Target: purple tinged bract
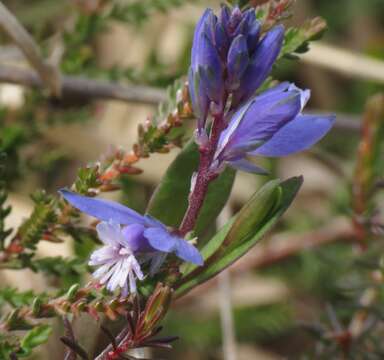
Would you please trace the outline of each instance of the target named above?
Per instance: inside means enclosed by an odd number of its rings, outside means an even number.
[[[101,220],[96,229],[99,237],[104,246],[92,253],[89,264],[93,266],[101,266],[93,274],[102,284],[106,284],[107,289],[111,291],[121,288],[124,296],[129,292],[136,292],[136,279],[143,280],[144,276],[139,265],[151,260],[150,275],[154,274],[160,267],[167,253],[175,253],[180,259],[199,265],[203,265],[203,259],[198,250],[186,240],[170,232],[165,225],[148,215],[142,215],[127,207],[112,201],[87,197],[62,189],[60,193],[70,204],[89,215]]]

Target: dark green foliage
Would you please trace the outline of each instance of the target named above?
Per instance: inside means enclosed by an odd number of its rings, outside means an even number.
[[[115,4],[111,12],[111,17],[117,20],[137,25],[141,24],[146,20],[155,12],[165,12],[175,8],[187,2],[189,0],[135,0],[125,4]]]
[[[77,18],[73,31],[64,34],[64,39],[66,47],[66,52],[64,60],[61,64],[62,72],[69,74],[80,74],[84,75],[84,69],[95,73],[96,61],[95,50],[93,47],[93,43],[97,34],[98,34],[106,28],[105,18],[101,14],[84,15],[80,14]]]
[[[33,301],[36,296],[33,292],[34,291],[30,290],[23,292],[19,292],[16,288],[6,287],[0,289],[0,307],[1,307],[6,304],[7,304],[14,308],[20,307],[24,305],[31,305]]]
[[[158,109],[155,115],[143,125],[139,125],[137,147],[135,151],[143,157],[149,156],[149,154],[157,152],[164,153],[169,151],[169,145],[173,145],[181,147],[185,141],[187,130],[185,123],[186,119],[191,119],[193,114],[184,108],[189,106],[189,100],[186,95],[186,85],[184,80],[178,79],[174,83],[167,87],[167,95],[165,100],[159,104]]]
[[[29,357],[31,356],[33,349],[46,342],[47,342],[50,335],[52,331],[52,327],[49,325],[39,325],[28,331],[20,340],[15,336],[10,335],[6,334],[0,334],[0,359],[15,359]]]
[[[31,197],[35,204],[35,207],[31,215],[20,227],[18,232],[18,236],[22,245],[26,247],[31,249],[35,249],[36,244],[41,240],[44,233],[50,226],[55,224],[57,217],[55,211],[55,200],[52,196],[48,195],[43,191],[36,191]]]
[[[74,283],[76,283],[80,281],[83,274],[87,273],[87,267],[86,263],[83,259],[75,258],[69,258],[69,259],[58,256],[56,257],[47,257],[34,260],[32,264],[33,268],[37,271],[41,272],[50,277],[54,277],[59,280],[60,284],[57,285],[61,288],[66,289]]]
[[[78,170],[77,178],[75,182],[75,186],[76,192],[80,193],[81,194],[87,194],[90,188],[95,188],[99,186],[100,184],[98,178],[99,170],[97,166],[91,166],[89,167],[85,167]]]
[[[304,23],[301,27],[297,28],[292,27],[287,30],[285,34],[284,42],[283,47],[279,56],[282,57],[295,58],[296,54],[306,53],[309,49],[309,43],[320,38],[326,30],[327,26],[325,20],[319,17],[313,19]]]
[[[33,349],[46,342],[47,342],[50,335],[52,331],[51,325],[39,325],[27,332],[25,336],[21,339],[20,348],[16,353],[17,356],[22,357],[26,357],[31,355]]]
[[[25,144],[27,139],[27,135],[26,131],[22,126],[18,124],[10,125],[5,125],[1,118],[6,116],[6,112],[2,111],[0,115],[0,152],[2,155],[2,161],[1,159],[3,170],[2,168],[1,180],[4,181],[8,188],[11,184],[11,180],[16,179],[20,176],[20,158],[19,153],[22,148]]]

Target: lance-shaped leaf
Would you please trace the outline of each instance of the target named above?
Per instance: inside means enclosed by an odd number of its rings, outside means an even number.
[[[197,145],[191,140],[180,153],[167,170],[161,182],[155,192],[148,206],[147,213],[169,226],[178,227],[182,220],[188,205],[188,197],[190,190],[192,174],[197,170],[199,159]],[[227,169],[215,180],[210,184],[207,195],[195,228],[196,234],[200,234],[213,222],[220,212],[228,199],[235,177],[235,171],[231,169]]]
[[[200,251],[204,259],[204,266],[199,268],[195,266],[183,266],[181,270],[183,274],[182,279],[176,285],[176,298],[181,296],[196,286],[208,280],[226,268],[250,250],[279,219],[290,205],[297,193],[302,183],[302,177],[295,177],[283,182],[275,180],[268,183],[259,190],[253,196],[244,206],[237,215],[230,220]]]
[[[48,339],[52,331],[52,327],[49,325],[40,325],[35,327],[27,333],[24,337],[21,342],[21,345],[22,349],[26,355],[30,353],[32,349],[48,341]]]

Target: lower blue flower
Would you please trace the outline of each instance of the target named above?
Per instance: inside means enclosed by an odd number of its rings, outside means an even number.
[[[97,199],[79,195],[64,189],[58,192],[72,205],[78,209],[100,220],[96,228],[98,235],[104,246],[91,254],[89,265],[100,267],[92,274],[102,284],[106,284],[107,290],[114,291],[120,287],[123,296],[136,291],[136,279],[143,280],[144,276],[141,270],[141,264],[147,261],[151,261],[150,275],[156,273],[165,259],[166,254],[175,253],[180,259],[199,265],[203,265],[203,259],[197,248],[184,239],[168,231],[166,226],[149,215],[142,215],[127,207],[112,201],[101,199]]]

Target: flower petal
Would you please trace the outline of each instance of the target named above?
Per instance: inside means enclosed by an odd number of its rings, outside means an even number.
[[[131,293],[136,293],[137,289],[136,284],[136,280],[133,273],[131,272],[130,271],[128,278],[129,276],[129,288]]]
[[[92,273],[92,276],[97,279],[99,279],[105,275],[109,270],[111,266],[111,264],[107,264],[100,267]]]
[[[166,252],[168,253],[174,251],[176,246],[176,239],[166,230],[162,228],[158,227],[153,227],[145,230],[144,235],[147,239],[150,245],[155,249],[159,251]]]
[[[116,257],[118,260],[118,248],[114,248],[111,246],[105,246],[101,248],[96,250],[91,254],[90,258],[89,265],[93,266],[97,265],[106,264],[110,264],[116,261]]]
[[[188,78],[188,84],[193,110],[195,115],[198,119],[198,127],[200,128],[204,127],[208,111],[209,101],[206,91],[201,80],[201,75],[199,70],[195,71],[190,67]]]
[[[252,105],[252,101],[248,102],[244,105],[232,116],[230,121],[226,129],[225,130],[221,132],[220,137],[215,156],[216,159],[219,155],[227,145],[232,136],[235,132],[240,123],[249,107]]]
[[[195,264],[201,266],[205,263],[200,253],[197,248],[185,240],[181,238],[177,238],[176,249],[176,255],[180,258],[188,262],[194,263]]]
[[[234,95],[233,105],[235,106],[242,102],[247,100],[262,84],[270,73],[271,69],[279,54],[281,49],[284,37],[284,27],[281,25],[275,27],[267,33],[258,45],[252,56],[251,60],[246,72],[244,73],[239,90]]]
[[[151,261],[149,275],[152,276],[154,276],[160,269],[166,258],[167,254],[168,253],[156,253],[152,256]]]
[[[323,137],[332,127],[335,120],[335,116],[305,115],[298,115],[295,119],[284,126],[267,142],[249,154],[271,157],[277,157],[289,155],[309,148]]]
[[[226,30],[227,30],[231,15],[231,12],[228,6],[224,4],[222,4],[221,7],[221,11],[219,17],[219,21],[222,25],[225,31]]]
[[[124,227],[121,231],[122,236],[121,236],[119,241],[121,245],[129,249],[131,252],[144,251],[149,249],[149,245],[146,238],[143,235],[145,228],[142,224],[132,224]]]
[[[236,129],[233,132],[222,151],[221,158],[228,161],[237,159],[242,155],[253,150],[264,142],[268,140],[284,125],[295,118],[301,110],[301,91],[296,89],[285,91],[272,91],[267,94],[262,94],[251,101],[245,112],[242,107],[238,112],[242,115],[239,121],[237,112],[233,117],[228,128],[232,130],[232,122],[237,123]],[[221,143],[218,147],[221,148]]]
[[[164,229],[166,229],[166,226],[158,220],[149,214],[145,214],[144,217],[146,222],[146,226],[151,227],[160,227]]]
[[[226,53],[227,53],[229,45],[229,40],[227,35],[221,23],[219,22],[218,22],[215,27],[215,45],[218,52],[221,57],[224,58]]]
[[[241,34],[233,40],[229,49],[228,54],[227,61],[228,81],[230,86],[234,89],[239,86],[239,81],[242,75],[246,69],[249,62],[249,58],[247,44],[245,36]]]
[[[107,222],[103,221],[98,224],[97,223],[96,229],[99,239],[106,245],[116,246],[119,245],[120,240],[121,236],[121,229],[119,224],[111,220]]]
[[[229,165],[237,170],[243,171],[256,174],[264,175],[268,175],[270,173],[264,169],[256,165],[250,161],[244,158],[241,159],[232,161],[228,161],[228,165]]]
[[[144,275],[141,270],[141,268],[138,262],[134,256],[131,256],[130,258],[131,264],[131,268],[134,273],[139,280],[143,280],[144,279]]]
[[[200,44],[200,40],[201,36],[205,29],[206,23],[208,18],[212,16],[213,12],[212,9],[206,9],[204,13],[198,22],[195,28],[194,36],[193,41],[191,53],[191,64],[192,68],[196,69],[199,51]]]
[[[119,284],[122,280],[126,280],[126,278],[124,270],[124,264],[126,260],[127,259],[123,259],[119,261],[118,261],[114,267],[113,268],[113,273],[112,273],[110,278],[107,283],[107,289],[112,292],[115,291]]]
[[[248,50],[251,55],[254,51],[257,47],[259,41],[260,35],[261,25],[259,21],[258,20],[254,20],[250,26],[249,29],[247,36],[247,40]]]
[[[65,189],[61,189],[59,192],[69,203],[78,209],[92,216],[104,221],[112,220],[117,223],[127,225],[134,223],[144,224],[144,219],[142,215],[127,207],[115,202],[103,199],[97,199],[76,194]]]

